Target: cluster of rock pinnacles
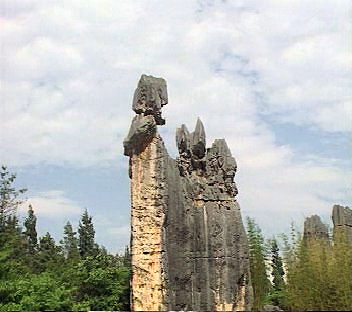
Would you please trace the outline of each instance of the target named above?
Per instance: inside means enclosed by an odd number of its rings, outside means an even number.
[[[337,237],[344,240],[352,246],[352,211],[349,207],[345,207],[340,205],[334,205],[332,210],[333,232],[333,238]],[[304,225],[304,238],[308,240],[322,240],[330,244],[330,237],[329,233],[328,226],[323,223],[318,215],[313,215],[313,216],[306,218]]]
[[[160,110],[169,102],[165,79],[142,75],[134,95],[132,108],[136,113],[124,143],[124,154],[129,157],[129,174],[131,181],[131,255],[132,268],[131,289],[131,311],[195,310],[202,311],[241,311],[250,310],[253,297],[250,279],[248,244],[239,206],[235,198],[237,191],[234,181],[237,165],[224,139],[215,140],[210,148],[206,148],[206,138],[202,122],[198,118],[195,131],[190,133],[184,124],[176,130],[176,141],[180,156],[176,159],[170,158],[156,127],[165,123]],[[347,229],[352,241],[352,213],[347,207],[335,206],[333,215],[335,228]],[[313,216],[305,221],[305,237],[327,237],[327,230],[318,216]]]

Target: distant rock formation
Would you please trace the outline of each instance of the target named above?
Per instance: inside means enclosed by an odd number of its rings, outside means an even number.
[[[334,235],[335,237],[338,233],[342,233],[347,236],[346,237],[347,241],[352,245],[352,211],[349,207],[345,207],[340,205],[334,205],[333,207],[332,218],[334,226]]]
[[[304,223],[304,233],[303,237],[306,239],[310,240],[314,239],[315,240],[319,239],[324,240],[328,242],[329,240],[329,236],[328,227],[324,224],[322,222],[319,216],[318,215],[314,215],[310,217],[307,217]]]
[[[202,121],[197,120],[195,131],[190,133],[184,124],[176,130],[176,141],[180,156],[175,160],[170,158],[156,127],[165,123],[160,110],[168,101],[166,83],[164,79],[142,75],[135,92],[132,107],[136,114],[124,143],[124,154],[130,157],[129,170],[131,181],[131,256],[132,260],[131,307],[134,311],[180,310],[220,310],[233,311],[250,309],[252,297],[249,272],[248,244],[239,206],[235,198],[237,190],[234,180],[237,165],[224,139],[216,140],[210,148],[206,148],[206,138]]]

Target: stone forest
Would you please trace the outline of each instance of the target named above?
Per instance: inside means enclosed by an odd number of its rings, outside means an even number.
[[[234,181],[237,165],[225,140],[217,139],[207,147],[205,129],[200,119],[196,120],[194,132],[190,132],[184,124],[176,129],[176,142],[179,154],[175,160],[169,156],[158,130],[165,122],[162,115],[162,107],[168,103],[167,85],[165,79],[142,75],[133,98],[132,109],[136,113],[123,144],[125,155],[129,157],[129,169],[131,204],[131,240],[124,253],[110,254],[105,247],[96,243],[93,216],[85,210],[76,228],[69,222],[64,225],[62,241],[56,242],[50,232],[38,238],[36,208],[29,204],[27,214],[21,226],[18,211],[25,203],[23,196],[27,189],[17,187],[15,175],[3,164],[0,170],[0,311],[248,311],[273,311],[352,310],[352,209],[334,204],[331,217],[333,225],[331,229],[316,214],[305,219],[302,233],[292,223],[291,232],[266,239],[253,218],[242,219],[240,206],[236,199],[238,191]]]
[[[127,137],[124,142],[124,154],[129,157],[129,174],[131,181],[131,260],[132,268],[131,291],[131,309],[137,311],[180,310],[223,311],[239,311],[250,310],[253,305],[253,289],[250,280],[249,246],[241,216],[240,207],[236,199],[237,189],[234,181],[237,165],[224,139],[217,139],[207,149],[205,131],[201,120],[197,120],[195,130],[190,133],[184,124],[176,130],[176,139],[179,155],[176,160],[170,157],[157,130],[157,125],[164,125],[165,121],[162,117],[162,107],[168,103],[167,87],[164,79],[142,75],[134,95],[132,108],[136,114],[133,120]],[[349,208],[336,205],[333,209],[334,237],[339,232],[346,233],[347,241],[352,244],[352,213]],[[304,226],[304,239],[308,241],[323,241],[329,245],[329,235],[327,226],[323,224],[318,215],[306,219]]]

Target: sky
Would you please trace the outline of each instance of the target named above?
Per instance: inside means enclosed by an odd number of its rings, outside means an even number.
[[[97,242],[115,253],[122,250],[129,243],[130,207],[128,160],[123,154],[122,143],[134,114],[131,109],[133,93],[142,73],[165,78],[168,84],[169,104],[162,109],[167,124],[158,128],[170,154],[176,158],[175,129],[184,122],[192,130],[198,116],[204,122],[209,147],[215,138],[225,138],[238,164],[236,180],[239,191],[238,198],[243,216],[253,216],[268,237],[288,230],[292,221],[299,225],[311,214],[318,214],[329,224],[333,204],[351,205],[351,133],[352,129],[351,76],[352,59],[351,48],[351,2],[346,0],[221,0],[36,0],[0,0],[0,117],[0,162],[17,174],[16,187],[27,187],[26,202],[19,212],[23,218],[30,202],[38,218],[38,231],[41,236],[50,231],[58,242],[62,236],[63,226],[69,219],[76,229],[81,214],[86,208],[93,217]]]

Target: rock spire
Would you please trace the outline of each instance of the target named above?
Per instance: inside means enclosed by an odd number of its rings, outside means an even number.
[[[304,223],[304,238],[310,240],[314,239],[315,240],[319,239],[328,242],[329,240],[329,236],[328,227],[322,222],[320,217],[317,215],[312,215],[311,217],[307,217]]]
[[[131,253],[132,269],[131,292],[131,308],[135,311],[180,310],[220,310],[233,311],[250,309],[252,296],[250,284],[248,252],[248,244],[239,206],[235,198],[237,191],[234,181],[237,165],[224,139],[216,140],[210,148],[206,148],[206,137],[203,123],[198,118],[194,132],[189,132],[184,124],[176,130],[176,142],[180,156],[175,160],[170,157],[157,130],[157,125],[163,125],[166,121],[162,118],[161,109],[168,101],[165,79],[142,75],[134,95],[132,108],[136,113],[124,143],[124,154],[130,158],[131,198]]]
[[[348,242],[352,245],[352,211],[349,207],[345,207],[340,205],[334,205],[333,208],[332,214],[332,218],[334,226],[334,236],[336,236],[339,232],[344,234],[345,235]]]

